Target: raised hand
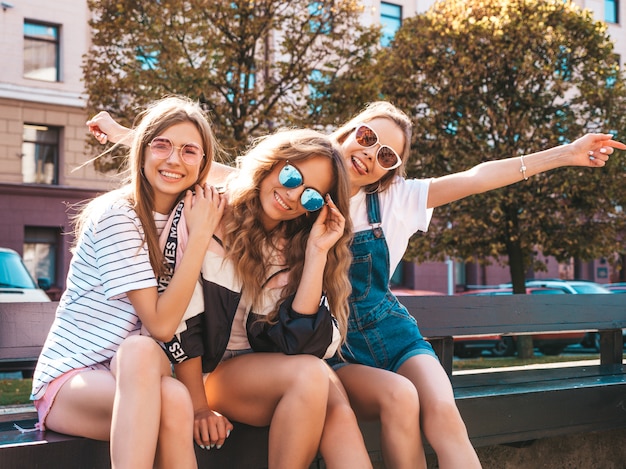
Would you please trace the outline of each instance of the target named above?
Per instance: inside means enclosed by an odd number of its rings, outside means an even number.
[[[345,225],[345,219],[328,194],[326,197],[326,205],[322,208],[320,214],[311,229],[308,241],[308,246],[323,251],[328,251],[341,237],[344,231]]]
[[[101,111],[86,122],[89,130],[99,143],[104,144],[110,141],[117,144],[131,133],[130,129],[123,126],[118,123],[111,117],[109,113],[105,111]]]
[[[626,145],[618,141],[614,140],[611,134],[590,133],[583,136],[571,143],[570,146],[574,160],[573,165],[581,166],[600,167],[604,166],[615,149],[626,150]]]

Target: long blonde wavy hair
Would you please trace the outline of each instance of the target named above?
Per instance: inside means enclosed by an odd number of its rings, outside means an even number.
[[[296,292],[302,276],[306,246],[311,228],[320,212],[310,212],[295,219],[282,222],[270,232],[266,231],[261,221],[262,209],[259,197],[260,183],[270,174],[276,165],[281,165],[287,160],[294,163],[314,157],[326,157],[332,162],[332,177],[330,194],[337,207],[346,219],[345,229],[341,237],[329,252],[323,280],[323,288],[329,302],[331,311],[337,320],[343,340],[346,335],[349,310],[347,301],[351,290],[348,274],[351,258],[349,246],[352,236],[352,226],[349,215],[349,186],[348,177],[338,149],[333,145],[328,137],[316,131],[303,129],[283,129],[257,140],[247,154],[237,159],[239,170],[229,178],[226,184],[229,201],[229,206],[222,220],[224,229],[224,242],[227,258],[235,264],[237,275],[245,287],[242,293],[249,303],[255,307],[261,295],[263,284],[269,273],[267,254],[283,245],[282,253],[286,264],[290,269],[289,283],[283,290],[280,302]],[[272,322],[276,320],[278,309],[278,304],[265,320]]]
[[[365,108],[333,132],[330,137],[340,145],[344,142],[351,132],[355,130],[359,123],[366,123],[375,119],[382,118],[388,119],[397,125],[404,135],[404,147],[399,154],[402,164],[396,169],[389,171],[377,182],[365,187],[365,191],[370,192],[377,191],[381,192],[388,188],[395,176],[405,176],[405,164],[409,155],[410,151],[412,132],[412,123],[409,116],[391,103],[386,101],[377,101],[368,104]]]
[[[143,173],[144,160],[149,143],[166,129],[176,124],[188,122],[192,123],[200,133],[205,156],[201,164],[198,178],[190,187],[205,181],[209,172],[212,162],[220,149],[207,116],[197,102],[181,96],[169,96],[151,103],[134,121],[139,123],[134,126],[133,139],[126,157],[126,176],[121,187],[111,192],[98,197],[86,205],[75,218],[75,234],[78,239],[93,209],[104,196],[112,200],[124,198],[130,202],[140,221],[144,232],[144,241],[147,245],[151,265],[157,277],[164,273],[163,253],[159,247],[158,236],[153,214],[155,209],[153,188]],[[179,200],[184,196],[185,190],[180,195]]]

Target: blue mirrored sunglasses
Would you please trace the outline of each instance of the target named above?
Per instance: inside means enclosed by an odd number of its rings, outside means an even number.
[[[281,185],[289,189],[298,187],[304,184],[302,173],[294,166],[287,162],[280,172],[278,178]],[[324,204],[324,199],[320,192],[312,188],[306,187],[302,193],[300,198],[300,202],[303,208],[309,212],[313,212],[321,209]]]

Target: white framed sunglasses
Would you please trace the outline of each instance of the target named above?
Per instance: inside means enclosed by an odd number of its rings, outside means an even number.
[[[402,160],[395,150],[389,146],[380,144],[380,140],[376,132],[371,127],[364,123],[359,123],[355,129],[355,141],[361,146],[365,148],[370,148],[377,144],[380,145],[375,155],[378,165],[385,170],[392,170],[398,167],[402,164]]]

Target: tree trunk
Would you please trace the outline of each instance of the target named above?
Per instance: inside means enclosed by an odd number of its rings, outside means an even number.
[[[509,259],[509,264],[514,294],[526,294],[525,279],[525,269],[520,242],[517,238],[513,240],[509,236],[509,241],[507,244],[507,248]],[[520,335],[516,337],[517,357],[521,359],[534,357],[534,348],[532,336],[528,335]]]
[[[516,338],[516,343],[517,357],[521,359],[530,358],[534,357],[534,347],[533,340],[531,335],[517,335]]]

